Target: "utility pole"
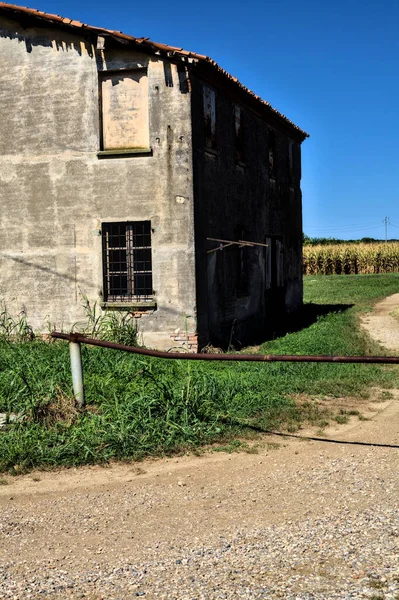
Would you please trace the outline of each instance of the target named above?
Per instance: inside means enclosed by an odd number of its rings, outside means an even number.
[[[388,226],[390,223],[389,217],[385,217],[383,220],[383,223],[385,223],[385,242],[387,242],[388,236]]]

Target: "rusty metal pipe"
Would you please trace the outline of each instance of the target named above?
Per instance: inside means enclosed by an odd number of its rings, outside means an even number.
[[[194,353],[167,352],[136,347],[129,346],[86,337],[77,333],[68,334],[53,331],[50,335],[56,339],[62,339],[71,342],[79,343],[108,348],[146,356],[169,359],[190,360],[215,361],[236,361],[259,362],[307,362],[330,363],[350,363],[399,364],[399,356],[342,356],[298,355],[270,355],[242,354],[216,354]]]

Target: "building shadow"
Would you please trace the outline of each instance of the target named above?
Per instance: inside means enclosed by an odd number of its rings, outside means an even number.
[[[266,342],[282,337],[288,333],[295,333],[309,327],[318,321],[319,317],[324,317],[332,313],[342,313],[354,306],[353,304],[310,304],[305,304],[297,311],[290,315],[279,314],[277,308],[273,312],[276,316],[274,322],[266,328],[260,328],[258,321],[249,319],[244,322],[230,324],[230,345],[223,344],[223,340],[217,340],[213,345],[224,349],[233,348],[240,350],[249,346],[257,346]],[[225,334],[224,339],[228,339],[228,330],[226,327]]]
[[[332,313],[342,313],[353,307],[355,304],[317,304],[309,303],[303,305],[299,311],[292,315],[288,316],[285,322],[283,322],[278,330],[278,337],[290,333],[298,332],[309,327],[318,321],[319,318]]]

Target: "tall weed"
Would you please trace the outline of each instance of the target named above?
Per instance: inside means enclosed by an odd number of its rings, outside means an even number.
[[[33,329],[28,322],[25,308],[22,308],[16,317],[13,317],[7,308],[4,301],[0,301],[0,340],[7,341],[19,341],[17,342],[32,340],[34,337]]]
[[[87,296],[82,293],[83,306],[85,313],[85,320],[74,324],[73,328],[86,336],[90,337],[127,345],[137,346],[137,340],[138,334],[136,321],[133,315],[128,311],[103,311],[99,305],[98,301],[91,303]]]

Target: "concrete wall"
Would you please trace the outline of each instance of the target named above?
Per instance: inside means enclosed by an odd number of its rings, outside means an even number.
[[[191,116],[191,98],[182,74],[174,64],[115,45],[101,52],[94,49],[92,42],[58,29],[29,28],[0,15],[0,298],[4,298],[11,313],[26,306],[29,321],[37,328],[45,329],[46,323],[66,329],[83,318],[81,293],[87,294],[90,300],[102,299],[102,253],[100,229],[102,222],[151,220],[153,280],[157,310],[142,317],[138,325],[142,331],[167,332],[186,327],[185,316],[195,317],[195,298]],[[148,67],[149,139],[153,154],[124,157],[99,157],[100,143],[98,70],[138,67]],[[196,329],[193,317],[187,325],[190,330]]]
[[[197,303],[198,325],[201,345],[209,341],[216,345],[226,345],[231,341],[238,346],[264,339],[265,334],[275,331],[286,313],[298,309],[302,302],[302,221],[300,179],[300,144],[295,142],[293,156],[293,169],[289,169],[289,150],[290,138],[287,133],[254,113],[221,89],[215,87],[216,97],[216,151],[206,150],[203,122],[203,83],[198,76],[192,81],[193,137],[197,273]],[[283,286],[279,288],[267,281],[267,250],[263,247],[241,248],[234,246],[212,253],[206,252],[219,244],[205,240],[209,237],[231,240],[243,239],[266,244],[267,238],[281,239],[283,250]],[[242,161],[236,162],[234,108],[237,103],[242,109],[242,133],[244,156]],[[269,176],[269,130],[275,131],[275,155],[274,180]]]

